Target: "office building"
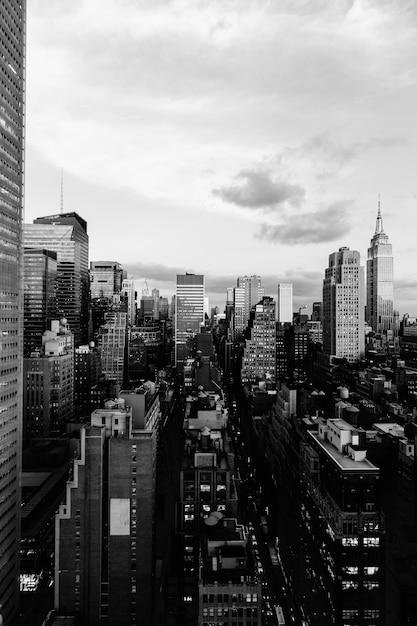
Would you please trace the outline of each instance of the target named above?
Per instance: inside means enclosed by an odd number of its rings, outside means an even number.
[[[188,273],[184,275],[177,275],[176,287],[175,318],[175,366],[182,371],[186,359],[193,356],[193,345],[195,337],[204,323],[204,308],[205,304],[204,300],[205,292],[204,276]]]
[[[237,278],[237,286],[233,291],[234,321],[234,338],[236,339],[243,334],[247,327],[251,311],[256,304],[261,301],[264,296],[264,289],[261,283],[261,277],[253,275],[251,276],[242,276]]]
[[[59,437],[66,432],[66,425],[72,418],[74,414],[74,351],[73,336],[65,319],[51,321],[51,330],[45,331],[42,338],[42,345],[28,357],[24,359],[24,400],[23,423],[23,443],[25,447],[35,438]]]
[[[0,75],[1,79],[0,100],[0,316],[1,325],[0,344],[0,442],[0,478],[1,488],[0,511],[0,598],[3,620],[6,626],[12,624],[18,605],[18,565],[20,522],[20,492],[19,488],[21,423],[22,417],[23,307],[23,250],[21,244],[23,202],[24,148],[26,7],[26,0],[4,0],[0,5]]]
[[[384,232],[381,211],[379,202],[375,232],[368,249],[367,272],[367,321],[375,333],[385,333],[393,328],[394,305],[393,304],[393,265],[392,246],[389,242],[388,237]]]
[[[215,513],[205,518],[200,550],[199,587],[199,606],[198,625],[203,626],[208,623],[239,624],[243,626],[262,626],[261,606],[262,602],[262,590],[261,579],[255,572],[255,565],[252,553],[248,530],[243,524],[238,524],[236,519],[224,517]]]
[[[242,361],[241,374],[241,379],[243,383],[253,382],[267,378],[272,381],[276,381],[276,319],[275,314],[276,310],[275,301],[269,297],[263,297],[261,301],[253,308],[249,322]]]
[[[363,268],[360,264],[360,255],[358,251],[353,251],[346,247],[343,247],[329,256],[329,266],[325,271],[325,277],[323,283],[323,352],[331,361],[331,357],[344,358],[351,362],[356,362],[364,357],[365,347],[364,322],[364,273]]]
[[[76,417],[82,417],[89,416],[92,410],[91,405],[91,389],[97,385],[101,372],[101,359],[100,354],[94,343],[92,342],[88,345],[80,346],[75,349],[74,358],[74,409]]]
[[[104,314],[104,324],[100,327],[98,339],[98,349],[101,360],[101,370],[108,380],[114,380],[118,384],[123,385],[125,377],[125,373],[127,340],[127,312],[122,310],[113,310]]]
[[[57,296],[58,314],[67,319],[74,336],[75,347],[88,343],[89,290],[88,279],[88,250],[89,244],[87,232],[87,222],[74,212],[36,218],[32,224],[24,224],[24,243],[25,247],[51,250],[57,253]]]
[[[122,284],[127,275],[120,263],[113,261],[95,261],[90,263],[90,270],[89,274],[90,278],[90,289],[91,299],[102,298],[111,300],[113,295],[120,295],[122,288]]]
[[[188,626],[197,623],[199,604],[199,570],[201,534],[208,518],[214,512],[219,518],[237,516],[238,499],[235,481],[234,456],[230,438],[227,433],[228,417],[220,397],[217,393],[203,391],[197,396],[188,396],[183,425],[185,446],[183,457],[183,464],[180,476],[180,498],[177,508],[177,533],[180,541],[179,550],[179,561],[175,578],[176,586],[169,601],[183,624]],[[170,623],[180,623],[178,620]]]
[[[301,505],[302,523],[299,541],[303,549],[300,586],[303,591],[304,613],[308,615],[311,626],[321,626],[325,624],[354,624],[361,626],[372,624],[379,626],[384,623],[382,611],[384,594],[384,524],[380,500],[380,470],[368,459],[365,444],[365,431],[356,428],[342,419],[330,419],[318,418],[318,430],[307,430],[305,440],[301,445]]]
[[[125,301],[127,305],[128,321],[129,326],[133,326],[136,324],[137,310],[137,292],[135,288],[135,281],[132,279],[124,279],[122,283],[122,290],[121,288],[122,297]]]
[[[148,385],[132,392],[122,392],[119,398],[106,404],[105,408],[94,411],[91,416],[91,426],[82,429],[79,456],[74,462],[72,480],[68,483],[65,503],[61,505],[56,517],[55,606],[62,614],[82,617],[84,623],[94,626],[105,623],[109,626],[152,624],[153,600],[155,491],[157,464],[156,460],[159,428],[161,412],[158,392],[154,385]]]
[[[293,324],[293,284],[278,284],[277,309],[277,322],[280,324]]]
[[[51,250],[24,248],[24,356],[28,356],[41,345],[43,333],[49,328],[52,320],[57,318],[58,314],[57,305],[57,254]]]

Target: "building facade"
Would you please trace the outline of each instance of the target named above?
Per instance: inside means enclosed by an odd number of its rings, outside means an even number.
[[[348,247],[343,247],[329,256],[329,266],[325,271],[325,277],[323,283],[323,352],[330,357],[344,358],[351,362],[356,362],[363,358],[365,353],[364,308],[364,275],[363,268],[360,264],[360,254],[356,251],[351,251]]]
[[[264,289],[261,283],[261,277],[253,275],[251,276],[242,276],[237,278],[237,286],[233,291],[234,321],[234,335],[235,339],[244,333],[248,324],[252,308],[264,298]]]
[[[57,256],[55,252],[49,250],[24,248],[24,356],[28,356],[41,345],[43,333],[49,328],[52,320],[57,318],[58,313],[57,306]]]
[[[304,609],[312,626],[354,624],[358,626],[379,626],[383,623],[384,573],[384,520],[381,511],[379,482],[380,470],[367,457],[365,446],[365,431],[357,429],[342,419],[318,419],[318,431],[309,430],[301,449],[301,467],[302,527],[299,539],[304,550],[301,586],[303,590]]]
[[[60,321],[54,320],[51,324],[51,329],[44,332],[42,339],[42,345],[28,357],[24,359],[24,382],[23,445],[27,445],[35,438],[46,438],[62,436],[66,431],[66,425],[72,418],[74,414],[74,351],[73,336],[68,327],[65,319]]]
[[[243,383],[250,382],[255,382],[260,379],[267,378],[275,382],[276,378],[276,334],[275,301],[269,297],[264,297],[261,302],[256,305],[252,311],[247,332],[248,336],[245,341],[244,351],[242,360],[241,379]]]
[[[281,324],[293,324],[293,284],[278,284],[277,311],[277,322]]]
[[[393,329],[394,306],[393,301],[393,265],[392,246],[389,242],[388,238],[383,229],[383,225],[380,204],[378,204],[378,213],[376,223],[375,233],[371,240],[371,244],[368,249],[367,272],[367,321],[375,333],[384,333],[389,330]]]
[[[93,412],[90,427],[81,429],[81,441],[79,457],[74,463],[72,480],[67,485],[66,500],[56,517],[55,607],[61,614],[82,617],[85,623],[93,626],[105,623],[109,626],[152,624],[154,563],[153,559],[156,462],[159,422],[161,413],[158,392],[150,388],[133,393],[122,394],[118,400],[109,402],[105,408]]]
[[[71,212],[37,218],[32,224],[24,224],[24,246],[31,248],[43,248],[57,253],[57,303],[59,316],[67,318],[74,336],[75,346],[88,343],[89,294],[88,277],[88,256],[89,242],[87,232],[87,223],[77,213]]]
[[[1,325],[0,344],[0,408],[1,412],[0,427],[0,480],[2,490],[0,504],[0,594],[3,620],[6,626],[11,625],[18,606],[18,568],[20,517],[20,495],[19,480],[21,455],[20,450],[22,404],[23,320],[23,251],[21,243],[22,234],[24,167],[25,63],[26,21],[26,1],[6,0],[0,4],[0,75],[1,79],[0,100],[0,316]]]
[[[113,261],[96,261],[90,263],[90,290],[91,298],[102,298],[111,299],[113,295],[120,295],[123,281],[126,277],[126,271],[124,271],[120,263]]]
[[[115,380],[118,384],[123,385],[125,376],[126,362],[127,338],[127,311],[110,311],[105,314],[105,321],[104,325],[100,327],[98,342],[98,348],[101,360],[102,373],[110,380]]]
[[[175,317],[175,366],[182,371],[187,358],[193,356],[193,344],[196,334],[200,332],[200,328],[204,323],[204,301],[205,289],[204,276],[187,273],[184,275],[177,275],[176,288]]]

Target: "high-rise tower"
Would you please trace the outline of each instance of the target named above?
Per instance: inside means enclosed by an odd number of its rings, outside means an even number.
[[[205,293],[204,276],[187,273],[184,275],[177,275],[175,313],[175,365],[180,369],[182,369],[187,358],[193,355],[192,343],[194,338],[204,323],[204,299]]]
[[[55,252],[43,249],[29,248],[24,250],[24,356],[27,357],[41,346],[43,333],[49,328],[52,320],[58,318],[57,303],[57,256]]]
[[[293,323],[293,284],[284,284],[280,283],[278,286],[277,313],[277,322],[282,324],[285,323]]]
[[[261,276],[251,275],[253,276],[242,276],[237,278],[237,286],[234,290],[233,298],[234,310],[234,330],[235,338],[244,332],[247,326],[252,308],[264,298],[264,289],[261,284]]]
[[[392,245],[388,242],[388,236],[384,233],[380,204],[378,201],[378,211],[374,236],[372,238],[368,249],[367,272],[367,321],[372,328],[378,334],[393,328],[393,266]]]
[[[25,247],[34,248],[43,248],[57,252],[58,265],[57,270],[57,296],[58,314],[68,320],[69,326],[74,335],[75,346],[88,343],[88,312],[89,300],[88,277],[88,252],[89,244],[87,232],[87,222],[76,213],[72,212],[37,218],[33,224],[24,224],[24,241]]]
[[[24,167],[25,57],[26,0],[5,0],[0,3],[0,76],[1,80],[0,97],[0,318],[1,322],[0,345],[0,469],[0,591],[1,613],[6,626],[12,623],[18,604],[18,567],[20,520],[20,500],[19,485],[20,463],[20,446],[22,415],[23,316],[23,251],[21,243],[22,235]]]
[[[329,356],[345,358],[350,362],[358,362],[364,355],[364,269],[360,264],[360,254],[356,251],[351,251],[348,247],[343,247],[329,256],[329,266],[325,271],[325,277],[323,283],[323,352]]]

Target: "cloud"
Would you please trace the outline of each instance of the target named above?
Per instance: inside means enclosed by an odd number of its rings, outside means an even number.
[[[272,224],[264,223],[256,234],[255,237],[274,243],[279,243],[289,245],[319,243],[333,241],[339,238],[350,230],[350,226],[347,217],[346,210],[352,201],[340,201],[335,203],[324,209],[320,209],[314,212],[295,216],[290,215],[285,223],[279,224]]]
[[[253,169],[248,168],[240,171],[235,177],[237,184],[222,187],[218,189],[214,189],[212,193],[224,201],[246,208],[261,209],[268,209],[288,202],[291,206],[299,206],[303,200],[305,195],[305,190],[299,185],[290,183],[284,180],[274,177],[270,170],[261,168]]]
[[[407,138],[400,136],[372,137],[365,141],[344,141],[338,132],[324,132],[312,137],[299,146],[292,148],[287,148],[281,158],[294,158],[308,161],[315,172],[317,179],[323,179],[342,174],[344,168],[351,163],[358,157],[367,152],[374,149],[381,150],[401,146],[407,143]]]

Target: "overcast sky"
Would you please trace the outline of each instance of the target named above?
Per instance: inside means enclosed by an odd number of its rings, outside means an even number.
[[[61,211],[61,167],[64,171],[64,211],[77,211],[88,223],[91,260],[116,260],[123,264],[141,292],[145,279],[165,296],[174,293],[176,273],[204,273],[211,306],[224,306],[227,286],[235,286],[237,275],[262,275],[267,295],[276,296],[277,282],[294,282],[295,307],[321,300],[322,279],[329,255],[343,245],[360,251],[363,265],[374,229],[380,193],[384,227],[394,250],[395,308],[417,316],[416,231],[417,165],[417,2],[413,0],[58,0],[29,0],[28,5],[27,51],[26,187],[25,222]]]

